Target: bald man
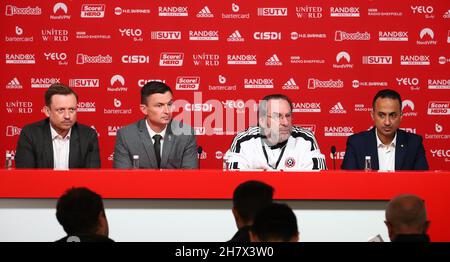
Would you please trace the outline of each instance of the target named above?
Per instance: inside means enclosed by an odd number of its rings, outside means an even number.
[[[385,223],[388,229],[389,235],[392,242],[430,242],[429,236],[426,234],[430,223],[427,219],[426,210],[424,201],[415,195],[404,194],[396,197],[391,200],[388,205],[385,213],[386,219]]]

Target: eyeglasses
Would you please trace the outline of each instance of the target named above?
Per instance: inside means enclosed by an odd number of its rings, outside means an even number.
[[[279,122],[281,120],[285,119],[289,121],[290,119],[291,121],[292,115],[291,113],[288,114],[284,114],[286,115],[279,114],[267,115],[267,117],[271,118],[275,121]]]

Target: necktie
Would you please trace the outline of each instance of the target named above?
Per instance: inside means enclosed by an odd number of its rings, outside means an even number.
[[[154,148],[157,162],[158,166],[158,168],[160,168],[161,160],[161,145],[160,140],[161,142],[162,136],[157,134],[153,136],[154,142]]]

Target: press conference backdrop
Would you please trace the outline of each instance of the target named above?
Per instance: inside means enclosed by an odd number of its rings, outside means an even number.
[[[330,146],[336,145],[337,167],[343,158],[347,136],[370,128],[373,124],[369,114],[373,96],[379,89],[392,88],[400,92],[403,99],[403,129],[423,136],[431,169],[450,169],[450,3],[446,1],[235,1],[21,1],[2,1],[1,28],[2,47],[1,86],[0,151],[14,153],[19,133],[25,124],[42,119],[43,94],[52,83],[63,82],[73,88],[79,95],[78,112],[79,122],[92,126],[98,131],[103,168],[112,167],[116,130],[143,117],[139,109],[140,98],[139,89],[149,80],[163,81],[173,88],[176,100],[174,116],[195,127],[202,150],[202,168],[221,168],[222,157],[236,133],[256,121],[250,115],[259,99],[270,93],[284,93],[293,99],[293,123],[313,130],[331,168]]]

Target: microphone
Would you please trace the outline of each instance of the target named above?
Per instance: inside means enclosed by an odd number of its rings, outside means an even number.
[[[336,154],[336,148],[333,144],[333,146],[331,146],[332,159],[333,163],[332,161],[333,165],[333,170],[335,170],[336,166],[335,162]]]
[[[198,169],[200,169],[200,163],[201,155],[203,151],[203,149],[200,145],[197,149],[198,157]]]

